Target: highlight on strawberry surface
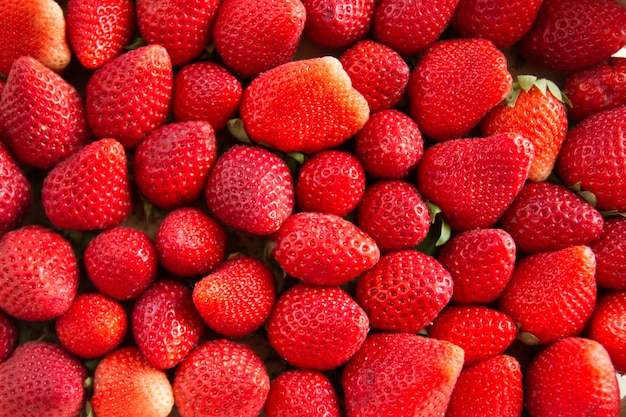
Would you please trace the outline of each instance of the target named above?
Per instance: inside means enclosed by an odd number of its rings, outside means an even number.
[[[206,417],[367,417],[371,416],[470,417],[626,417],[626,0],[6,0],[1,0],[0,48],[0,417]]]

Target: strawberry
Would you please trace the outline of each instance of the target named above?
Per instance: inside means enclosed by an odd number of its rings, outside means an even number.
[[[94,413],[98,416],[121,417],[141,416],[150,417],[168,417],[174,405],[173,389],[164,371],[154,367],[144,358],[136,347],[127,346],[118,349],[105,356],[98,364],[95,370],[93,385],[94,392],[91,402]]]
[[[313,212],[300,212],[289,217],[277,232],[270,236],[271,254],[285,272],[290,275],[307,283],[321,285],[341,285],[350,281],[376,264],[380,256],[380,251],[374,240],[366,233],[350,222],[338,216],[332,214]]]
[[[337,394],[330,380],[322,373],[318,371],[294,369],[282,373],[271,382],[270,389],[264,408],[266,417],[317,417],[321,415],[328,417],[339,417],[341,413]]]
[[[62,346],[72,353],[82,358],[91,359],[103,356],[117,348],[122,342],[126,335],[127,325],[127,314],[120,303],[102,294],[95,292],[93,293],[84,293],[77,296],[68,310],[56,320],[55,325],[56,334]]]
[[[532,28],[520,41],[520,53],[526,60],[538,66],[557,71],[577,71],[601,61],[607,59],[626,44],[626,9],[613,0],[544,0]]]
[[[514,357],[506,355],[499,355],[462,370],[455,384],[446,413],[446,417],[478,417],[487,415],[501,417],[518,417],[522,415],[524,398],[521,365]]]
[[[588,246],[573,246],[554,252],[542,252],[527,257],[518,262],[508,285],[498,301],[499,309],[513,318],[520,326],[522,341],[531,344],[548,344],[562,338],[580,334],[593,311],[596,301],[595,256]]]
[[[219,4],[219,0],[195,0],[191,1],[171,0],[136,0],[137,26],[144,40],[149,44],[157,44],[166,48],[174,66],[181,66],[199,57],[205,50],[211,40],[211,32],[214,20]]]
[[[377,3],[375,12],[372,33],[374,39],[379,42],[388,45],[402,55],[408,57],[422,51],[435,42],[442,34],[448,25],[459,0],[445,0],[441,1],[431,0],[424,1],[404,0],[382,0]]]
[[[240,113],[245,129],[253,141],[260,142],[285,152],[297,151],[307,153],[312,153],[340,145],[355,134],[363,127],[369,116],[369,107],[367,101],[357,90],[352,87],[350,78],[337,58],[327,56],[290,62],[271,69],[256,77],[244,91],[240,109]]]
[[[507,60],[503,53],[495,47],[493,43],[485,39],[474,38],[470,39],[455,39],[440,41],[429,47],[420,57],[410,76],[407,92],[410,103],[410,114],[417,123],[422,134],[437,141],[459,138],[467,135],[489,111],[505,98],[512,85],[512,78],[507,69]]]
[[[342,373],[341,382],[345,397],[346,417],[367,416],[428,417],[444,415],[454,387],[463,365],[463,350],[451,343],[407,333],[377,333],[369,336],[355,356],[348,362]]]
[[[172,368],[182,361],[185,356],[192,350],[199,341],[204,331],[204,324],[194,306],[192,299],[192,292],[185,284],[165,279],[158,281],[143,293],[134,305],[131,318],[132,324],[132,333],[137,346],[142,354],[151,365],[157,368],[164,369]]]
[[[516,245],[512,237],[505,230],[491,228],[470,230],[457,234],[443,246],[438,255],[438,260],[449,272],[452,278],[454,289],[451,300],[458,304],[489,304],[493,302],[501,295],[512,276],[516,258]]]
[[[134,3],[130,0],[110,0],[105,3],[95,0],[68,0],[66,5],[67,39],[79,62],[87,69],[96,69],[123,53],[126,46],[130,44],[134,36],[136,19]]]
[[[573,120],[579,122],[594,114],[617,107],[626,105],[626,85],[623,81],[626,76],[626,57],[613,57],[568,75],[564,82],[563,91],[569,99],[572,105],[567,115]]]
[[[386,45],[370,40],[362,40],[346,50],[340,55],[339,59],[343,67],[350,77],[353,87],[363,95],[367,101],[370,109],[370,113],[374,113],[380,110],[390,109],[398,105],[404,94],[408,83],[410,72],[409,66],[398,53]]]
[[[623,239],[626,234],[626,219],[618,217],[614,218],[607,218],[604,223],[604,227],[601,236],[589,244],[595,255],[597,264],[596,273],[596,281],[598,286],[615,291],[622,291],[626,290],[626,270],[621,266],[626,265],[626,240]]]
[[[358,303],[367,312],[372,328],[379,330],[397,332],[416,333],[420,331],[436,317],[450,300],[452,293],[452,280],[449,273],[435,258],[414,250],[405,250],[384,254],[376,265],[360,277],[356,284],[355,298]]]
[[[0,200],[0,236],[19,225],[26,216],[30,209],[32,191],[30,183],[21,168],[2,142],[0,140],[0,186],[2,198]]]
[[[42,169],[52,168],[58,162],[77,151],[88,143],[91,137],[88,127],[82,98],[76,89],[57,74],[32,57],[24,56],[15,60],[8,77],[0,102],[1,125],[5,133],[3,137],[7,146],[19,162]]]
[[[209,122],[216,132],[221,131],[226,125],[228,120],[234,115],[238,108],[243,93],[243,89],[240,81],[224,67],[216,63],[204,62],[196,62],[182,66],[175,76],[173,83],[172,112],[176,121],[188,121],[199,120]]]
[[[39,225],[28,225],[7,233],[0,238],[0,309],[12,316],[21,320],[40,321],[53,319],[65,313],[70,307],[77,291],[79,276],[78,263],[70,243],[59,234],[52,230]]]
[[[366,183],[365,171],[360,161],[351,153],[333,150],[319,152],[304,162],[298,173],[295,189],[295,197],[299,208],[303,211],[330,213],[342,217],[353,211],[361,200],[365,191]]]
[[[39,341],[30,341],[17,347],[10,358],[0,364],[0,409],[3,416],[26,417],[35,415],[55,417],[77,417],[85,406],[86,394],[83,384],[87,376],[87,372],[81,362],[57,344]]]
[[[127,148],[134,148],[139,144],[145,135],[166,122],[169,111],[173,85],[172,61],[164,47],[157,45],[148,45],[125,53],[99,67],[90,78],[86,87],[86,114],[89,125],[97,138],[115,138]]]
[[[535,357],[525,375],[524,385],[527,411],[534,416],[556,417],[593,416],[615,416],[619,414],[620,402],[618,386],[614,367],[606,350],[597,342],[585,338],[569,337],[554,343],[543,350]]]
[[[464,38],[483,38],[492,41],[498,49],[505,49],[517,43],[531,28],[536,18],[543,0],[460,0],[451,19],[451,25],[457,35]]]
[[[462,305],[445,307],[427,328],[429,336],[441,340],[445,340],[463,348],[465,354],[464,361],[464,366],[470,366],[501,354],[512,344],[517,335],[517,328],[513,319],[503,312],[483,306]]]
[[[369,328],[369,321],[366,314],[350,295],[339,287],[304,284],[296,284],[279,297],[269,319],[267,330],[267,336],[270,344],[279,355],[295,367],[318,370],[331,370],[347,362],[360,348],[367,335]]]
[[[626,163],[626,147],[623,140],[626,129],[626,105],[618,108],[602,112],[590,117],[580,124],[569,130],[557,161],[556,168],[557,174],[567,187],[579,185],[582,190],[592,192],[595,196],[597,210],[609,210],[626,211],[626,178],[623,174]]]
[[[132,202],[125,150],[119,142],[113,139],[102,139],[91,143],[56,165],[47,175],[42,186],[42,202],[46,216],[56,227],[79,230],[99,230],[117,226],[130,214]]]
[[[330,48],[344,48],[368,36],[373,19],[376,0],[302,0],[306,13],[306,20],[304,32],[308,38],[318,46]]]
[[[416,123],[409,116],[396,110],[381,110],[371,116],[356,137],[355,142],[355,153],[363,163],[366,172],[375,177],[391,179],[406,178],[416,167],[424,152],[424,144],[422,136]]]
[[[102,232],[90,241],[85,249],[83,258],[87,276],[100,292],[118,300],[129,300],[138,298],[156,279],[158,270],[157,252],[154,244],[145,232],[123,226],[119,226]]]
[[[535,152],[528,178],[533,181],[543,181],[547,179],[552,171],[568,129],[567,115],[563,102],[564,98],[554,83],[546,79],[538,79],[533,76],[518,76],[518,80],[514,84],[507,102],[492,109],[481,121],[480,126],[483,136],[490,136],[507,132],[515,132],[523,136],[533,143]]]
[[[146,136],[138,146],[134,155],[132,164],[135,182],[140,192],[151,202],[162,209],[169,210],[181,207],[190,204],[203,192],[211,167],[216,159],[216,142],[215,133],[209,122],[199,121],[171,123],[157,128]]]
[[[626,325],[626,292],[611,292],[601,297],[598,301],[594,311],[587,325],[585,333],[587,337],[599,343],[606,349],[617,372],[622,373],[626,373],[626,334],[623,330]]]
[[[0,73],[8,74],[14,61],[23,56],[30,56],[55,72],[60,72],[69,65],[71,58],[71,52],[66,40],[66,23],[62,8],[58,3],[52,0],[34,0],[30,1],[16,0],[4,0],[2,5],[4,13],[0,26],[0,34],[4,43],[0,56]]]
[[[306,9],[300,0],[267,0],[259,3],[253,0],[225,0],[220,4],[214,24],[213,33],[215,48],[225,65],[237,75],[244,78],[254,78],[260,73],[290,61],[295,55],[297,47],[304,29],[306,17]]]
[[[235,229],[258,235],[267,235],[276,231],[292,213],[294,208],[294,185],[288,165],[276,155],[265,148],[243,145],[235,145],[219,157],[209,174],[204,194],[208,207],[214,216]]]
[[[418,187],[424,197],[440,207],[444,218],[454,230],[464,231],[476,228],[488,228],[495,224],[517,195],[524,184],[528,174],[534,152],[532,143],[520,135],[513,133],[504,133],[484,138],[458,139],[439,143],[427,149],[419,164],[417,172]]]
[[[12,319],[8,317],[5,313],[0,310],[0,363],[6,360],[13,351],[16,346],[18,339],[18,329],[16,325]]]
[[[159,225],[155,241],[157,254],[161,265],[168,271],[181,277],[185,277],[206,274],[222,262],[225,254],[227,235],[219,223],[199,209],[191,207],[185,207],[170,212]]]
[[[374,239],[381,252],[409,249],[416,246],[424,240],[428,233],[431,221],[428,207],[417,188],[409,182],[402,180],[382,180],[369,186],[365,192],[357,212],[357,225]]]
[[[191,352],[176,369],[174,380],[174,392],[177,408],[182,417],[218,415],[224,416],[255,417],[261,413],[270,388],[270,380],[262,360],[247,346],[225,339],[204,342]]]

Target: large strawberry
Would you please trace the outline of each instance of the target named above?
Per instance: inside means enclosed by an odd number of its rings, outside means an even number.
[[[306,21],[304,32],[316,45],[329,48],[345,48],[367,36],[370,30],[376,5],[374,0],[302,0],[306,10]]]
[[[85,230],[102,230],[119,225],[130,213],[132,206],[130,185],[125,150],[119,142],[113,139],[102,139],[91,143],[58,164],[47,174],[42,187],[42,202],[46,215],[55,226],[66,229]]]
[[[441,208],[443,215],[452,228],[459,231],[490,227],[497,221],[513,201],[524,184],[530,169],[533,153],[533,146],[531,142],[518,134],[512,133],[504,133],[484,138],[458,139],[439,143],[427,149],[418,166],[417,177],[419,189],[426,198]]]
[[[626,332],[623,331],[626,325],[626,291],[619,292],[610,292],[600,298],[588,323],[586,328],[585,335],[591,339],[600,343],[606,349],[617,372],[626,373]]]
[[[626,270],[621,266],[626,265],[626,237],[626,218],[618,217],[605,219],[604,226],[601,236],[589,244],[595,255],[597,264],[596,273],[596,282],[601,287],[615,291],[622,291],[626,290]]]
[[[8,316],[0,310],[0,363],[7,359],[12,352],[16,345],[18,341],[18,329],[15,322]]]
[[[290,62],[271,69],[256,77],[244,91],[240,109],[240,113],[245,129],[253,141],[263,143],[285,152],[297,151],[311,153],[340,145],[359,131],[369,118],[369,107],[365,98],[352,86],[350,78],[337,58],[326,56],[322,57]]]
[[[19,225],[28,212],[31,206],[31,196],[32,192],[30,183],[19,165],[0,140],[0,186],[2,198],[0,200],[0,236]]]

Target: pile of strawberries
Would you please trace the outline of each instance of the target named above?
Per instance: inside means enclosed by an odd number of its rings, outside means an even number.
[[[621,414],[618,374],[626,373],[626,59],[617,54],[626,44],[626,4],[613,0],[0,0],[0,74],[0,417],[132,417],[203,416],[271,417],[478,416],[501,417],[617,417]]]

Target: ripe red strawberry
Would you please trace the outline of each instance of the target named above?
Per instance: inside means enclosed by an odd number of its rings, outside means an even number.
[[[490,304],[499,297],[512,277],[516,259],[516,246],[512,237],[505,230],[492,228],[471,230],[457,234],[443,246],[438,256],[438,260],[449,272],[453,281],[452,301],[458,304]]]
[[[92,139],[88,128],[82,99],[77,90],[60,76],[31,57],[23,56],[15,60],[0,99],[0,124],[4,131],[3,140],[19,162],[42,169],[48,169],[87,144]]]
[[[574,121],[579,122],[594,114],[617,107],[626,105],[626,84],[622,81],[626,75],[626,57],[613,57],[578,71],[570,74],[564,81],[563,90],[572,104],[567,115]]]
[[[451,343],[407,333],[377,333],[369,336],[359,351],[348,363],[343,371],[341,382],[345,397],[346,417],[368,416],[423,417],[443,416],[447,407],[454,387],[463,365],[463,350]]]
[[[464,366],[470,366],[504,353],[516,338],[517,334],[517,328],[513,319],[503,312],[483,306],[472,305],[446,306],[427,328],[429,336],[441,340],[445,340],[463,348],[465,354],[464,361]]]
[[[534,64],[548,69],[560,71],[576,71],[606,59],[615,53],[626,44],[626,9],[613,0],[544,0],[532,28],[520,41],[520,53],[528,61]]]
[[[295,61],[284,64],[267,71],[255,78],[244,92],[240,108],[240,113],[245,129],[253,141],[263,143],[285,152],[294,151],[312,153],[340,145],[355,134],[363,127],[369,116],[369,107],[367,101],[357,90],[352,87],[350,78],[337,58],[326,56],[324,57]]]
[[[79,62],[87,69],[96,69],[123,53],[126,46],[131,43],[134,35],[136,22],[135,7],[131,0],[110,0],[105,3],[95,0],[68,0],[66,5],[67,39]]]
[[[308,38],[318,46],[329,48],[345,48],[362,39],[368,35],[373,19],[375,7],[375,0],[302,0],[306,10],[306,21],[304,32]]]
[[[210,171],[204,194],[209,208],[215,217],[237,230],[258,235],[267,235],[276,231],[291,214],[294,208],[294,184],[287,164],[275,154],[265,148],[245,145],[235,145],[219,157]]]
[[[265,415],[269,417],[339,417],[341,413],[337,394],[330,380],[322,373],[318,371],[293,369],[282,373],[271,382],[269,394],[264,407]]]
[[[138,298],[156,279],[158,270],[158,263],[156,249],[154,244],[145,232],[131,228],[119,226],[102,232],[90,241],[85,250],[83,260],[88,277],[99,291],[106,295],[122,301]]]
[[[131,320],[131,327],[133,336],[139,350],[151,365],[161,369],[169,369],[180,363],[183,359],[198,343],[204,331],[204,323],[195,308],[192,299],[192,290],[182,283],[164,279],[158,281],[143,293],[134,305]]]
[[[570,187],[578,184],[582,190],[589,191],[594,194],[597,201],[595,207],[599,210],[609,210],[626,211],[626,176],[622,174],[626,165],[626,148],[623,140],[626,129],[626,105],[618,108],[602,112],[590,117],[569,131],[558,158],[556,166],[558,175],[566,186]]]
[[[0,236],[19,225],[27,214],[31,206],[31,197],[32,193],[31,186],[29,182],[21,168],[2,142],[0,140],[0,187],[3,196],[0,202]]]
[[[259,2],[252,0],[226,0],[220,4],[214,24],[213,33],[215,48],[225,65],[236,74],[244,78],[254,78],[260,73],[290,61],[295,55],[305,25],[306,15],[305,7],[300,0],[270,0]]]
[[[132,164],[135,182],[140,192],[151,202],[162,209],[169,210],[181,207],[192,203],[204,190],[210,169],[216,159],[216,142],[215,133],[209,122],[199,121],[171,123],[157,128],[146,136],[136,149]]]
[[[450,300],[452,293],[453,285],[451,277],[447,270],[434,258],[414,250],[406,250],[384,254],[373,268],[363,274],[358,280],[356,286],[355,298],[358,303],[367,312],[372,328],[379,330],[397,332],[416,333],[420,331],[436,317]]]
[[[215,331],[228,337],[235,338],[242,337],[261,327],[268,318],[273,307],[276,296],[274,277],[272,270],[260,261],[246,256],[237,256],[226,261],[213,271],[195,284],[193,291],[193,302],[202,319]]]
[[[91,143],[56,165],[46,176],[42,188],[42,201],[46,216],[56,227],[79,230],[99,230],[117,226],[130,214],[132,202],[125,150],[119,142],[113,139],[102,139]]]
[[[398,53],[386,45],[370,40],[362,40],[344,51],[339,58],[343,67],[350,77],[353,87],[363,95],[367,101],[370,109],[370,114],[381,110],[394,108],[399,103],[405,92],[409,80],[410,70],[408,65]]]
[[[626,290],[626,270],[621,266],[626,265],[626,241],[623,236],[626,236],[626,219],[618,217],[614,218],[607,218],[604,223],[603,231],[601,236],[589,245],[595,254],[597,266],[595,275],[598,286],[615,291],[622,291]]]
[[[203,61],[189,64],[182,67],[175,76],[173,86],[172,109],[174,117],[177,121],[187,121],[200,120],[209,122],[216,132],[220,131],[225,127],[227,122],[237,111],[243,91],[240,81],[224,67],[216,63]]]
[[[521,366],[514,357],[506,355],[499,355],[462,370],[455,384],[446,413],[446,417],[480,417],[484,416],[503,417],[520,417],[522,413],[524,398]]]
[[[580,334],[593,311],[596,301],[595,256],[588,246],[573,246],[556,252],[542,252],[522,259],[516,266],[509,284],[498,301],[499,309],[513,318],[519,324],[524,343],[549,344],[559,339]]]
[[[177,368],[174,380],[174,392],[177,408],[182,417],[218,415],[224,416],[257,417],[261,412],[270,388],[270,380],[262,360],[247,346],[225,339],[206,341],[192,351]]]
[[[288,274],[307,283],[321,285],[341,285],[350,281],[376,264],[379,260],[380,252],[378,247],[372,238],[352,223],[336,215],[314,212],[300,212],[289,217],[277,232],[269,238],[272,245],[272,255],[284,271]]]
[[[18,329],[15,323],[5,313],[0,310],[0,363],[6,360],[13,351],[16,346],[18,339]]]
[[[372,115],[356,137],[355,144],[355,153],[363,163],[367,173],[376,177],[394,179],[406,178],[416,167],[424,152],[424,145],[422,136],[416,123],[408,115],[392,109],[393,110],[382,110]]]
[[[270,344],[281,357],[295,367],[318,370],[330,370],[344,364],[359,350],[369,331],[369,321],[365,312],[348,293],[338,287],[330,286],[319,286],[307,284],[297,284],[279,297],[269,319],[267,330],[267,336]]]
[[[446,220],[454,230],[464,231],[476,228],[488,228],[495,224],[514,199],[524,184],[528,174],[534,152],[532,143],[520,135],[513,133],[505,133],[485,138],[459,139],[439,143],[427,149],[418,166],[417,174],[418,186],[424,197],[440,207]]]
[[[404,56],[410,56],[422,51],[435,42],[441,35],[448,25],[459,0],[446,0],[442,1],[430,0],[425,1],[403,0],[380,0],[377,5],[375,12],[372,33],[375,40],[389,46]]]
[[[382,180],[369,186],[366,190],[358,209],[357,216],[357,225],[374,239],[381,252],[393,251],[413,248],[423,241],[428,233],[431,222],[429,210],[418,189],[412,184],[403,180]]]
[[[68,310],[55,321],[55,332],[62,346],[72,353],[82,358],[91,359],[103,356],[117,348],[122,342],[126,335],[127,325],[127,315],[121,304],[114,300],[102,294],[96,292],[92,293],[84,293],[77,296]]]
[[[35,415],[54,417],[77,417],[84,408],[86,395],[83,385],[87,376],[87,372],[81,362],[58,345],[52,343],[36,341],[30,341],[17,347],[10,358],[0,364],[0,409],[3,416],[22,417],[29,417]]]
[[[507,60],[503,53],[488,40],[477,38],[470,39],[456,39],[440,41],[434,44],[423,53],[411,74],[407,91],[410,104],[410,113],[424,135],[438,141],[453,139],[466,136],[490,110],[505,98],[512,85],[512,78],[507,69]]]
[[[99,362],[95,371],[93,383],[94,392],[91,402],[94,413],[99,416],[120,417],[142,416],[149,417],[168,417],[174,405],[173,389],[164,371],[154,367],[145,359],[137,348],[133,346],[125,346],[110,353]]]
[[[48,320],[58,317],[68,310],[77,291],[79,276],[77,259],[69,242],[59,234],[52,230],[39,225],[28,225],[7,233],[0,238],[0,309],[12,316],[22,320],[39,321]]]
[[[320,151],[304,162],[298,173],[297,181],[295,187],[295,196],[297,204],[302,211],[320,212],[329,213],[342,217],[353,211],[362,199],[366,184],[366,175],[362,164],[352,153],[334,150]]]
[[[219,0],[136,0],[137,27],[145,41],[149,44],[157,44],[166,48],[174,66],[180,66],[194,60],[204,52],[212,38],[211,33],[213,23],[219,4]]]
[[[47,67],[56,72],[60,72],[69,65],[71,58],[71,52],[66,40],[66,23],[62,8],[55,0],[34,0],[30,1],[16,0],[3,0],[3,17],[0,22],[0,34],[4,44],[0,54],[0,73],[8,74],[14,61],[23,56],[30,56],[39,61]]]
[[[86,87],[86,114],[89,125],[97,138],[115,138],[127,148],[137,147],[145,135],[166,122],[170,108],[173,84],[172,62],[164,47],[157,45],[148,45],[125,53],[108,62],[96,70],[89,80]]]
[[[623,330],[626,325],[626,292],[610,292],[600,298],[597,303],[593,313],[586,327],[586,336],[591,339],[599,343],[606,349],[617,372],[622,373],[626,373],[626,334]]]
[[[203,275],[208,273],[222,262],[225,254],[227,235],[219,223],[199,209],[191,207],[184,207],[171,212],[165,217],[159,226],[155,241],[157,254],[161,265],[168,271],[181,277]]]
[[[480,125],[483,136],[490,136],[507,132],[516,132],[532,142],[534,146],[534,156],[528,178],[533,181],[543,181],[547,179],[552,171],[568,129],[567,115],[563,102],[564,98],[556,85],[551,81],[544,79],[537,79],[533,76],[518,76],[518,80],[514,84],[510,95],[505,104],[494,107],[483,119]]]
[[[497,48],[502,49],[507,48],[515,44],[531,29],[543,0],[460,0],[451,19],[451,26],[460,37],[469,38],[484,38],[492,41]]]
[[[618,416],[620,405],[619,391],[614,367],[605,349],[597,342],[588,339],[572,337],[563,339],[549,346],[539,353],[534,359],[525,375],[524,385],[526,396],[526,409],[533,416],[557,417],[592,416]]]

